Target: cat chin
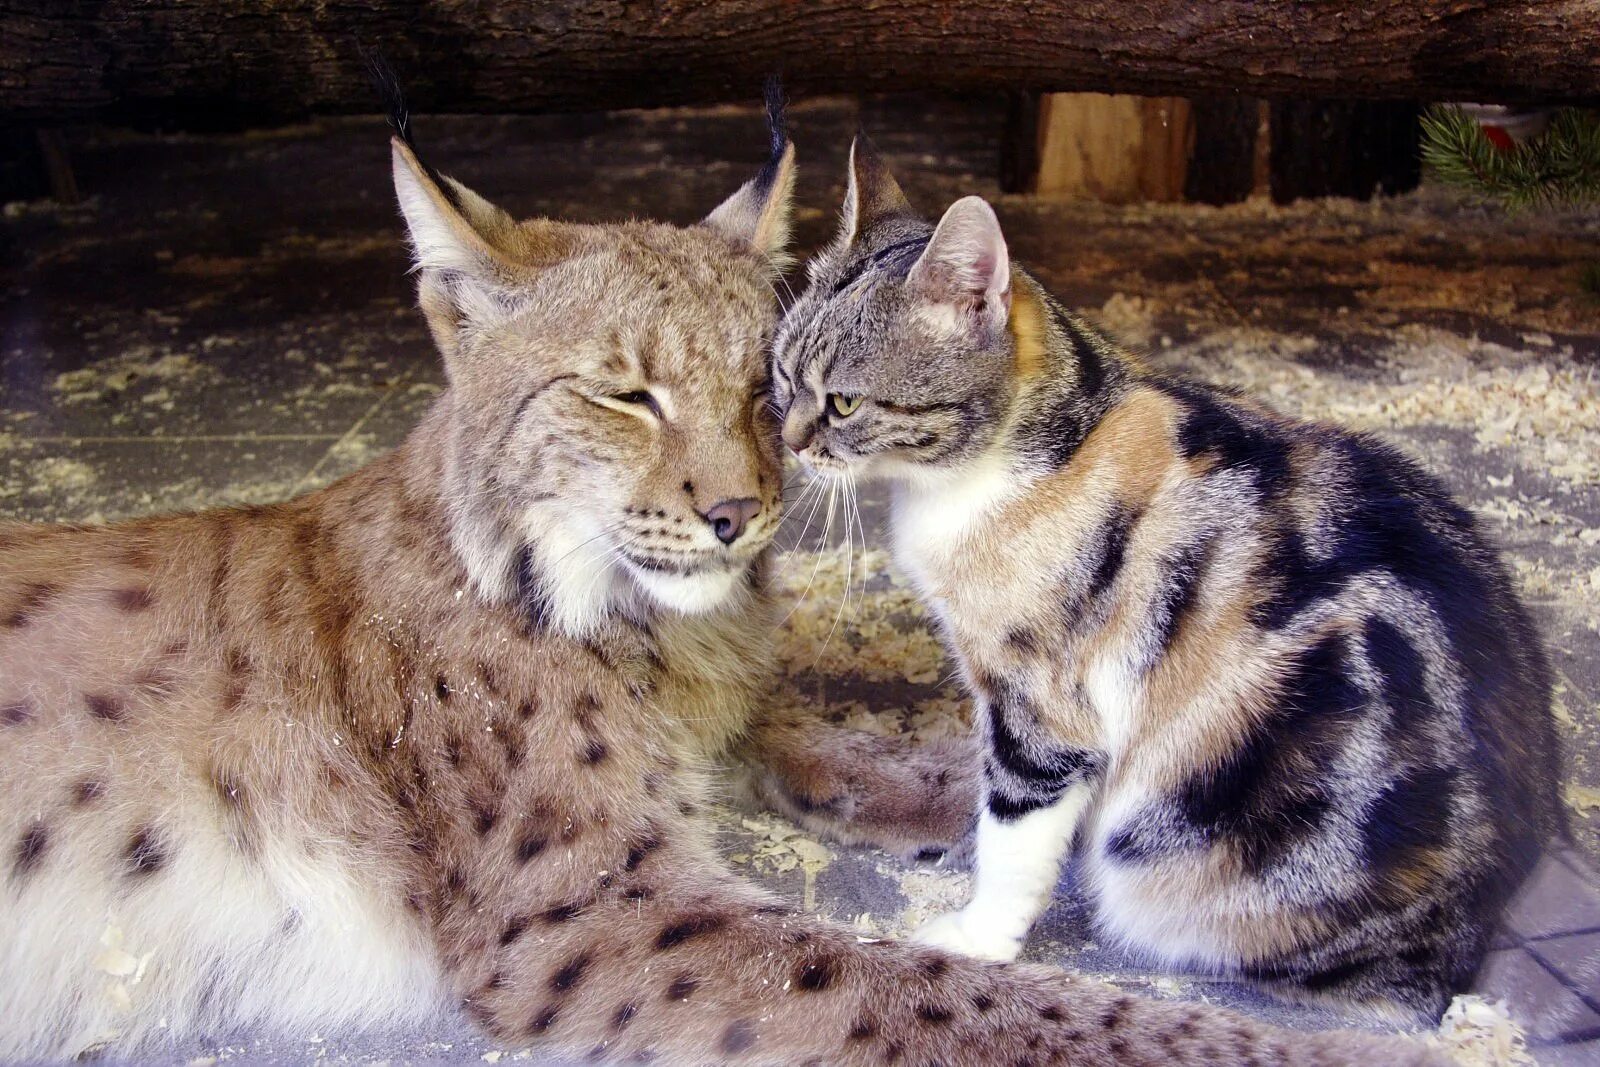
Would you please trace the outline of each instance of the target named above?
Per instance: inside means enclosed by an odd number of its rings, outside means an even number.
[[[743,568],[731,567],[724,570],[713,570],[687,575],[645,570],[630,566],[629,570],[638,586],[661,606],[684,615],[700,615],[707,614],[727,604],[742,586]]]

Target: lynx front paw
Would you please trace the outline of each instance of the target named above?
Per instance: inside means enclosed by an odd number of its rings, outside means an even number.
[[[1003,931],[964,910],[947,914],[931,920],[916,931],[911,940],[985,961],[1008,962],[1015,960],[1022,948],[1022,939]]]

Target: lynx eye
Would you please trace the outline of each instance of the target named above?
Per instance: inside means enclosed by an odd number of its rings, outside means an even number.
[[[843,394],[834,393],[828,395],[828,404],[833,413],[841,417],[847,417],[856,411],[861,405],[863,398],[859,396],[854,396]]]
[[[662,414],[659,405],[654,397],[650,392],[641,390],[612,394],[610,400],[620,403],[645,407],[658,417]]]

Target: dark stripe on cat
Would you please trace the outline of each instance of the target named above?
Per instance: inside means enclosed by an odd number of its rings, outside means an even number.
[[[1074,384],[1075,391],[1085,397],[1095,396],[1105,388],[1108,376],[1107,362],[1103,359],[1087,325],[1051,299],[1049,306],[1053,319],[1072,344],[1075,359],[1076,373]]]
[[[512,429],[519,425],[528,407],[540,396],[554,386],[560,383],[578,377],[574,374],[561,374],[548,379],[525,394],[520,400],[509,424]]]
[[[1424,661],[1410,640],[1387,620],[1374,617],[1367,620],[1363,635],[1363,644],[1367,658],[1380,680],[1382,695],[1391,712],[1389,733],[1394,740],[1415,737],[1424,720],[1436,714],[1437,710],[1427,688]]]
[[[1072,315],[1046,294],[1041,301],[1060,335],[1051,346],[1058,359],[1062,343],[1069,347],[1074,372],[1070,380],[1059,380],[1053,393],[1039,397],[1016,429],[1016,439],[1024,455],[1057,469],[1066,465],[1103,416],[1114,407],[1128,378],[1124,365],[1103,357],[1090,327]]]
[[[966,405],[959,402],[943,402],[917,405],[892,402],[879,397],[872,397],[873,403],[891,413],[906,415],[923,415],[945,411],[962,411]]]
[[[1177,447],[1185,459],[1205,456],[1213,461],[1215,470],[1247,472],[1264,500],[1270,502],[1282,497],[1292,485],[1293,472],[1289,462],[1290,445],[1286,433],[1262,416],[1230,404],[1227,398],[1210,389],[1190,382],[1166,380],[1156,386],[1178,403],[1183,414],[1177,433]]]
[[[1330,635],[1305,652],[1286,676],[1276,706],[1217,767],[1197,771],[1177,792],[1179,808],[1188,823],[1207,838],[1231,840],[1248,872],[1257,874],[1271,867],[1294,844],[1317,829],[1331,804],[1328,789],[1338,778],[1333,765],[1348,743],[1349,733],[1365,715],[1366,697],[1354,683],[1344,635]]]
[[[861,278],[868,270],[879,267],[893,259],[901,258],[903,253],[914,248],[919,255],[930,239],[930,235],[924,234],[892,244],[859,259],[850,265],[835,284],[831,293],[840,293]]]
[[[988,811],[1000,822],[1012,822],[1033,811],[1048,805],[1053,800],[1036,796],[1014,797],[996,788],[991,787],[987,803]]]
[[[1091,601],[1100,597],[1110,590],[1121,572],[1125,559],[1128,542],[1141,513],[1120,503],[1112,507],[1101,529],[1098,556],[1086,593],[1086,598]]]
[[[1163,580],[1151,606],[1150,623],[1155,635],[1155,654],[1147,669],[1169,650],[1187,613],[1193,608],[1199,593],[1202,579],[1215,546],[1214,541],[1208,540],[1182,546],[1162,562]]]
[[[538,632],[549,628],[550,623],[549,612],[549,600],[533,560],[531,546],[525,545],[517,552],[515,565],[518,601],[520,613],[530,631]]]
[[[1254,611],[1255,622],[1268,628],[1279,628],[1311,604],[1338,593],[1350,580],[1372,571],[1388,571],[1417,592],[1430,596],[1479,581],[1473,567],[1465,566],[1458,549],[1440,534],[1453,525],[1462,534],[1472,521],[1404,457],[1364,439],[1330,438],[1323,447],[1334,458],[1316,492],[1323,497],[1349,501],[1344,507],[1322,516],[1314,552],[1292,514],[1281,508],[1277,532],[1259,572],[1273,592]],[[1484,605],[1479,604],[1471,613],[1481,615]]]
[[[1107,857],[1119,863],[1130,864],[1144,863],[1163,857],[1194,843],[1191,834],[1186,834],[1182,825],[1168,811],[1148,806],[1127,818],[1107,837],[1104,850]]]
[[[989,754],[994,762],[986,764],[986,776],[992,780],[1006,776],[1017,779],[1016,787],[1006,790],[1011,807],[1021,812],[1052,803],[1073,783],[1098,773],[1103,761],[1099,754],[1085,749],[1052,745],[1046,742],[1030,700],[1015,687],[1003,679],[988,677],[979,680],[979,688],[984,694],[990,734]]]
[[[1360,830],[1368,872],[1378,882],[1425,861],[1427,851],[1444,848],[1451,841],[1457,774],[1454,768],[1426,767],[1402,774],[1375,799]]]

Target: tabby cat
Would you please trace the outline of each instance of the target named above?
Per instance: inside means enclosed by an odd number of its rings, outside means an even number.
[[[766,400],[766,339],[777,318],[772,284],[786,234],[794,156],[781,134],[768,167],[699,225],[518,223],[465,187],[422,166],[406,140],[393,143],[394,180],[416,253],[421,305],[446,367],[448,386],[399,450],[324,490],[281,504],[89,527],[0,525],[0,1060],[70,1056],[100,1042],[123,1054],[193,1035],[330,1036],[364,1026],[424,1025],[459,1004],[500,1039],[620,1062],[837,1064],[1107,1061],[1108,1057],[1200,1063],[1241,1052],[1271,1060],[1337,1062],[1424,1053],[1352,1035],[1295,1036],[1206,1008],[1149,1002],[1040,969],[986,968],[931,949],[863,939],[800,914],[730,874],[712,846],[706,761],[724,752],[756,763],[856,837],[900,848],[961,832],[971,815],[943,806],[920,786],[938,760],[807,720],[750,720],[769,662],[763,563],[780,504],[778,440]]]
[[[1105,937],[1160,962],[1243,974],[1290,996],[1431,1016],[1473,977],[1502,905],[1559,823],[1547,660],[1501,563],[1470,515],[1410,461],[1372,438],[1281,417],[1248,398],[1150,371],[1013,265],[993,210],[976,196],[957,201],[934,227],[916,215],[877,156],[862,141],[854,148],[841,234],[809,267],[810,287],[781,323],[774,354],[784,440],[818,476],[880,477],[893,484],[893,554],[926,599],[960,662],[985,750],[975,892],[967,906],[924,927],[920,939],[989,960],[1012,960],[1049,899],[1075,839],[1085,888]]]

